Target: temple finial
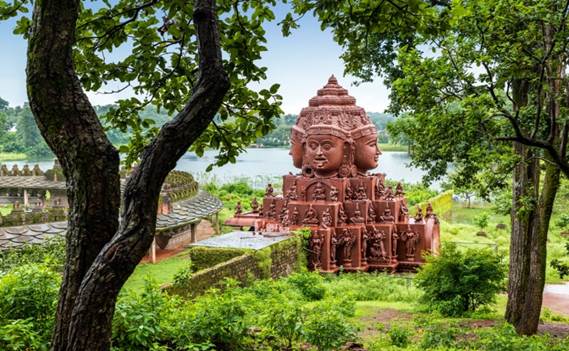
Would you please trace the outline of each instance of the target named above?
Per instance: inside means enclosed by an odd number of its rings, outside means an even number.
[[[328,84],[338,84],[338,82],[334,74],[332,74],[328,80]]]

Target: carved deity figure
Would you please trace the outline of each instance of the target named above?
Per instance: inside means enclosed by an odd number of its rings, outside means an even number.
[[[417,223],[422,223],[423,221],[423,217],[422,208],[418,206],[417,205],[417,210],[416,214],[414,218],[414,222]]]
[[[386,253],[385,246],[383,241],[387,235],[385,233],[382,229],[381,231],[374,227],[372,232],[371,239],[370,258],[373,258],[374,260],[385,259],[386,257]]]
[[[418,234],[413,231],[409,228],[408,228],[406,232],[404,232],[402,236],[405,243],[406,252],[406,256],[408,260],[413,261],[415,257],[417,240],[418,240]]]
[[[395,197],[402,197],[404,196],[404,192],[403,187],[400,181],[396,186]]]
[[[258,213],[259,211],[259,204],[256,198],[257,197],[254,197],[251,202],[251,206],[253,214],[254,213]]]
[[[269,210],[267,216],[270,218],[276,218],[276,205],[274,201],[274,200],[270,203],[269,208]]]
[[[287,211],[285,207],[285,212],[281,219],[281,223],[284,228],[288,228],[290,225],[291,224],[289,218],[288,209]]]
[[[339,192],[337,188],[335,186],[331,186],[329,194],[330,198],[330,201],[338,201]]]
[[[383,199],[385,195],[385,188],[382,177],[381,179],[379,176],[378,178],[375,190],[376,199]]]
[[[346,224],[348,218],[344,210],[343,205],[340,205],[338,217],[338,223],[341,224]]]
[[[13,176],[17,176],[21,175],[20,172],[20,171],[17,164],[14,164],[11,171],[10,175]]]
[[[271,183],[269,183],[266,188],[265,197],[273,197],[274,195],[274,191],[273,187]]]
[[[434,214],[432,204],[429,202],[426,208],[426,212],[425,217],[427,219],[431,218]]]
[[[340,244],[342,247],[343,256],[344,262],[348,262],[351,261],[352,257],[352,249],[354,242],[354,240],[349,230],[348,229],[344,229],[341,236],[340,240]]]
[[[241,202],[237,202],[235,209],[235,211],[234,216],[239,217],[237,216],[241,216],[242,212],[242,209]]]
[[[384,211],[384,213],[381,217],[380,215],[380,222],[386,222],[390,223],[395,222],[395,218],[392,214],[390,208],[386,208]]]
[[[279,217],[282,223],[284,217],[287,216],[288,216],[288,203],[286,200],[281,209],[281,213],[280,213]]]
[[[383,199],[387,201],[393,201],[394,199],[393,191],[391,186],[388,186],[385,190]]]
[[[10,174],[9,169],[8,171],[7,165],[3,164],[0,168],[0,176],[9,176]]]
[[[351,200],[353,198],[354,194],[352,189],[350,185],[348,184],[346,185],[345,194],[346,200]]]
[[[296,180],[291,186],[288,191],[286,195],[287,199],[292,200],[297,200],[298,196],[297,193],[297,189]]]
[[[294,207],[293,212],[291,218],[291,224],[293,225],[297,225],[299,222],[299,218],[300,216],[299,211],[297,207]]]
[[[338,239],[335,233],[333,232],[330,238],[330,258],[331,264],[335,264],[336,262],[337,247],[338,243]]]
[[[331,226],[332,224],[332,217],[330,212],[330,208],[326,208],[326,210],[322,213],[321,218],[321,225],[323,228],[327,228]]]
[[[356,195],[357,200],[366,200],[367,198],[367,194],[364,186],[362,185],[364,184],[360,184],[357,190]]]
[[[375,222],[377,217],[376,213],[372,204],[370,204],[368,210],[368,215],[367,222],[369,223],[373,223]]]
[[[361,211],[359,210],[359,206],[358,204],[354,210],[354,213],[352,217],[350,219],[351,223],[355,224],[359,224],[364,223],[364,219],[361,214]]]
[[[319,220],[318,220],[316,211],[314,210],[312,206],[310,206],[305,215],[305,217],[303,220],[303,224],[313,225],[317,225],[319,224]]]
[[[398,249],[398,241],[399,237],[398,233],[394,232],[392,234],[392,257],[395,259],[397,259],[398,253],[397,255]]]
[[[318,182],[316,185],[312,195],[312,199],[315,200],[326,200],[326,196],[324,187],[323,187],[321,182]]]
[[[406,222],[408,219],[408,209],[405,203],[403,202],[401,202],[399,213],[400,214],[399,219],[400,222]]]
[[[321,264],[321,254],[323,242],[323,240],[319,233],[316,231],[310,238],[310,242],[309,242],[312,255],[311,256],[311,262],[314,269],[320,268]]]
[[[366,261],[367,257],[367,253],[368,249],[367,250],[368,245],[368,241],[370,238],[369,234],[366,228],[364,227],[362,228],[361,247],[361,253],[362,261]]]

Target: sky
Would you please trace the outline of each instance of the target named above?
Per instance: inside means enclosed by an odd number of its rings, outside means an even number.
[[[260,87],[269,87],[275,83],[281,84],[280,93],[283,97],[283,109],[285,113],[298,114],[302,108],[308,106],[308,100],[326,83],[329,76],[333,74],[338,78],[340,84],[349,90],[350,95],[355,97],[358,105],[370,112],[383,112],[389,103],[388,91],[379,78],[374,83],[363,83],[356,87],[352,84],[356,79],[344,75],[344,66],[340,56],[343,49],[334,42],[331,31],[321,31],[319,24],[313,16],[307,15],[300,20],[300,28],[293,31],[291,37],[283,37],[277,24],[285,15],[287,9],[281,6],[275,8],[276,20],[266,25],[268,51],[263,54],[260,64],[268,68],[267,79]],[[0,97],[8,101],[11,106],[22,105],[27,99],[25,81],[26,42],[20,37],[12,34],[14,21],[0,22],[0,47],[2,51],[0,58]],[[95,105],[110,104],[122,97],[128,97],[130,93],[118,95],[98,94],[94,92],[88,92],[91,102]]]

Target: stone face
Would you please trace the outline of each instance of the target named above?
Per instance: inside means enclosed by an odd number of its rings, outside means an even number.
[[[377,145],[377,132],[364,110],[355,105],[355,101],[333,76],[301,112],[291,132],[291,146],[290,153],[294,166],[301,169],[301,173],[296,175],[290,174],[283,177],[282,195],[277,195],[269,184],[260,213],[242,215],[260,232],[284,232],[308,227],[312,233],[310,241],[311,257],[309,261],[313,269],[325,272],[335,272],[341,267],[347,271],[363,271],[371,269],[411,271],[424,262],[423,252],[438,252],[439,242],[439,225],[430,207],[425,218],[419,210],[410,220],[403,187],[399,184],[395,189],[384,185],[385,174],[369,174],[368,171],[377,167],[378,158],[381,153]]]

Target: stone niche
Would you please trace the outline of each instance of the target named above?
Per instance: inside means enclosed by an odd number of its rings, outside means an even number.
[[[424,262],[423,252],[438,252],[439,240],[439,222],[430,205],[424,216],[420,211],[411,219],[401,183],[394,189],[385,185],[385,174],[370,174],[369,170],[376,168],[381,154],[377,144],[377,131],[362,108],[355,105],[355,101],[333,76],[301,112],[291,132],[291,154],[294,166],[300,169],[300,173],[283,176],[282,195],[275,195],[274,189],[269,185],[259,211],[243,214],[240,210],[232,220],[236,223],[251,223],[257,231],[268,235],[272,232],[285,232],[303,228],[310,228],[310,268],[324,272],[335,272],[341,268],[346,271],[386,270],[391,271],[411,271]]]

